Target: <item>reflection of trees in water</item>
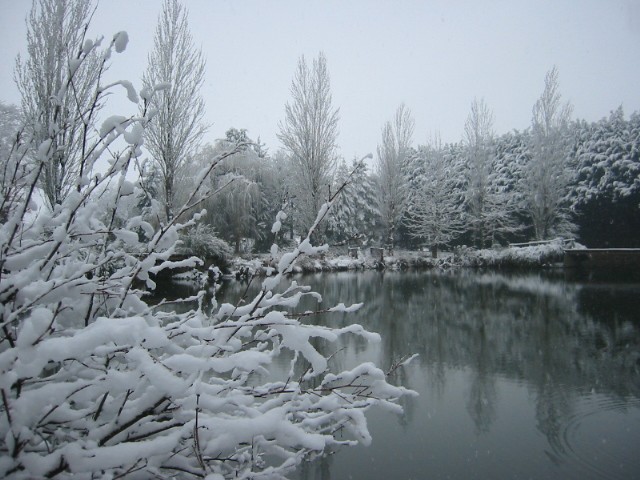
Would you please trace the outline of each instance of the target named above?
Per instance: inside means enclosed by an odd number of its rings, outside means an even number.
[[[481,326],[478,337],[475,354],[477,362],[475,371],[472,374],[471,386],[467,403],[467,409],[476,426],[477,432],[488,432],[490,427],[496,417],[495,408],[496,398],[495,377],[492,372],[490,353],[484,326]]]
[[[324,296],[322,307],[332,306],[335,302],[366,303],[357,314],[339,314],[308,321],[330,322],[334,327],[356,322],[382,335],[382,345],[372,346],[360,338],[346,337],[341,345],[344,350],[334,357],[332,367],[339,370],[359,360],[374,360],[383,368],[407,354],[418,353],[421,371],[414,367],[408,373],[399,371],[397,381],[410,388],[414,373],[426,375],[429,388],[436,392],[444,392],[447,370],[463,369],[471,374],[466,407],[479,433],[488,431],[496,417],[496,376],[500,375],[528,385],[535,399],[538,429],[548,438],[556,453],[562,453],[562,426],[573,413],[579,396],[593,391],[619,398],[640,397],[640,323],[637,308],[638,288],[624,294],[604,294],[602,287],[582,286],[535,274],[511,275],[462,271],[451,273],[417,272],[366,272],[331,274],[300,278],[300,284],[310,284]],[[404,404],[406,411],[401,423],[410,423],[417,404],[409,398]],[[622,303],[627,302],[619,314],[615,313]]]
[[[594,388],[599,392],[621,398],[640,395],[640,327],[637,310],[634,323],[627,317],[612,321],[618,302],[603,303],[608,299],[600,297],[599,309],[609,316],[584,315],[580,311],[581,287],[534,276],[507,276],[494,273],[479,276],[464,273],[456,275],[427,275],[422,285],[414,287],[415,295],[407,301],[415,314],[405,317],[414,323],[410,329],[414,338],[406,338],[421,354],[423,362],[430,366],[468,367],[473,372],[467,407],[479,431],[487,430],[495,415],[495,375],[500,374],[527,383],[536,395],[538,426],[552,444],[557,443],[560,425],[568,418],[579,395],[590,392]],[[588,296],[591,304],[599,301]]]
[[[576,392],[560,387],[555,383],[548,379],[540,384],[535,385],[537,396],[536,409],[537,429],[546,436],[549,443],[553,448],[553,452],[549,452],[549,456],[554,463],[560,463],[557,455],[566,453],[562,437],[563,427],[569,417],[573,415],[575,405],[577,398]]]
[[[474,372],[468,399],[467,402],[467,410],[475,425],[477,433],[485,433],[489,431],[492,424],[496,417],[496,397],[495,379],[492,375],[485,372]]]
[[[349,285],[348,275],[332,287],[337,295],[355,294],[351,301],[365,300],[365,306],[357,318],[348,315],[345,321],[357,321],[382,334],[383,364],[411,353],[419,353],[421,363],[428,373],[429,388],[443,392],[447,368],[469,369],[472,375],[467,408],[479,432],[488,431],[495,417],[496,399],[495,375],[499,374],[528,384],[536,396],[539,428],[552,442],[562,420],[567,418],[577,397],[596,388],[599,392],[621,397],[640,394],[640,325],[629,320],[582,314],[580,309],[581,287],[538,275],[506,275],[495,273],[458,272],[449,274],[425,273],[372,273],[353,274],[360,279],[357,286]],[[600,305],[601,312],[613,312],[613,305]],[[324,289],[326,300],[332,297]]]
[[[640,360],[640,325],[636,304],[639,290],[608,290],[586,286],[582,287],[534,274],[512,275],[463,271],[452,273],[414,272],[368,272],[311,275],[296,278],[301,285],[309,284],[324,297],[321,305],[309,300],[299,306],[298,310],[325,308],[341,301],[346,304],[364,302],[363,308],[357,314],[335,314],[304,318],[303,322],[318,323],[327,322],[336,327],[356,322],[382,335],[382,352],[373,352],[371,345],[361,338],[347,336],[341,347],[345,349],[344,357],[355,357],[365,352],[371,355],[382,355],[380,365],[384,367],[408,354],[419,353],[421,363],[429,374],[430,388],[443,389],[446,368],[466,368],[483,373],[479,378],[499,374],[524,381],[538,389],[548,377],[574,390],[589,391],[593,388],[616,395],[640,395],[639,368]],[[242,283],[232,282],[223,287],[219,301],[237,300],[245,287]],[[250,298],[257,292],[261,283],[260,279],[254,282]],[[615,313],[622,304],[622,313]]]

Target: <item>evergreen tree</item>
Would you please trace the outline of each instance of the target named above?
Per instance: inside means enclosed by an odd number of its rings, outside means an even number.
[[[452,241],[464,232],[465,228],[463,205],[465,193],[462,180],[463,173],[461,169],[462,163],[451,151],[437,142],[435,145],[419,147],[411,163],[414,167],[414,172],[409,183],[409,199],[407,211],[404,221],[408,228],[411,235],[430,248],[435,258],[440,247],[450,245]]]
[[[350,167],[343,161],[338,168],[334,185],[334,189],[347,182],[330,215],[327,233],[334,243],[350,243],[359,242],[365,244],[369,242],[379,220],[380,215],[376,200],[376,189],[373,179],[368,173],[365,165],[354,158]]]
[[[572,200],[580,230],[580,239],[590,247],[631,247],[640,246],[640,124],[637,113],[632,115],[629,120],[625,120],[623,111],[621,106],[608,117],[594,123],[579,122],[574,127],[576,139],[575,154],[577,161],[577,179],[572,188]]]

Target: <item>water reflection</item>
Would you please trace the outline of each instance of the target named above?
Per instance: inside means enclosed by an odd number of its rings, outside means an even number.
[[[409,353],[420,353],[419,361],[398,375],[395,380],[422,393],[418,398],[404,400],[405,413],[400,418],[377,410],[369,418],[374,440],[372,447],[341,450],[303,465],[294,477],[307,479],[348,478],[503,478],[507,477],[558,478],[628,478],[640,475],[640,462],[632,446],[640,444],[640,283],[565,279],[560,273],[552,276],[539,274],[511,275],[463,271],[446,274],[427,272],[414,273],[364,272],[306,276],[298,280],[321,292],[325,303],[365,301],[365,305],[356,315],[334,315],[314,320],[337,326],[355,322],[382,334],[382,344],[372,346],[359,338],[348,338],[334,349],[344,349],[332,359],[334,369],[342,369],[361,361],[372,360],[385,368]],[[221,292],[227,301],[238,297],[245,287],[230,283]]]

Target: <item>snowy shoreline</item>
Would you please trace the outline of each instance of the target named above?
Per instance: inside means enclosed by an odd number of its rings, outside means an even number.
[[[390,270],[430,269],[481,268],[515,269],[528,268],[550,268],[559,266],[563,263],[564,246],[560,241],[547,244],[522,247],[509,247],[498,249],[489,249],[477,250],[463,247],[453,252],[442,252],[434,259],[429,252],[419,251],[396,250],[393,255],[385,255],[382,261],[364,250],[358,252],[358,259],[343,253],[330,251],[322,256],[300,258],[293,268],[293,273],[306,273],[333,272],[381,269]],[[229,273],[236,278],[242,275],[253,275],[266,276],[269,270],[274,268],[277,263],[267,254],[247,258],[237,257],[232,260]]]
[[[395,250],[393,255],[385,255],[382,261],[364,250],[358,252],[358,259],[331,249],[324,255],[298,258],[291,272],[298,274],[310,273],[376,270],[401,271],[434,269],[443,271],[462,268],[479,269],[485,268],[500,270],[552,269],[563,268],[563,261],[565,245],[561,242],[552,242],[542,245],[479,250],[462,247],[453,252],[440,252],[437,258],[433,258],[429,252],[423,251]],[[197,270],[184,271],[170,276],[175,281],[212,282],[214,276],[228,280],[249,278],[253,276],[266,277],[277,273],[278,258],[273,258],[266,253],[232,258],[224,269],[212,266],[207,273]],[[572,248],[586,248],[577,244]]]

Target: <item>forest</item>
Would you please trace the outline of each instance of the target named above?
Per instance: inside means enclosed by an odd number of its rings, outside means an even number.
[[[461,245],[483,248],[558,237],[573,238],[591,248],[640,247],[640,114],[636,112],[626,119],[621,106],[598,122],[568,121],[558,132],[557,149],[547,171],[534,168],[540,146],[535,128],[496,135],[487,128],[481,137],[466,136],[459,143],[443,144],[438,140],[426,145],[403,144],[401,128],[411,124],[408,107],[401,106],[394,121],[385,126],[375,160],[368,168],[357,160],[336,159],[334,168],[327,173],[321,193],[326,198],[348,178],[348,182],[322,229],[322,239],[332,245],[393,245],[408,249],[436,246],[446,249]],[[225,139],[206,145],[194,155],[192,172],[218,152],[243,144],[240,152],[227,160],[210,179],[217,188],[233,179],[237,180],[208,203],[204,223],[212,234],[227,242],[236,253],[267,252],[271,241],[270,222],[283,206],[288,218],[283,221],[283,239],[295,239],[305,227],[304,214],[304,171],[286,151],[281,149],[270,155],[265,145],[249,138],[246,130],[230,128]],[[152,166],[146,180],[154,191],[162,190]],[[542,195],[549,204],[532,201]],[[476,120],[471,113],[466,125]],[[191,183],[188,177],[183,180],[187,186]],[[480,101],[476,106],[487,109]]]
[[[322,52],[310,62],[303,56],[299,59],[290,88],[291,97],[277,131],[281,145],[267,146],[240,126],[230,126],[224,138],[207,142],[204,101],[199,93],[205,78],[205,63],[190,34],[185,10],[178,5],[158,24],[155,41],[143,79],[144,91],[164,82],[172,85],[158,94],[157,120],[144,129],[144,155],[135,160],[137,183],[135,198],[120,208],[119,221],[141,215],[155,227],[171,218],[188,198],[200,172],[220,154],[231,152],[212,172],[202,188],[217,192],[197,207],[207,209],[198,225],[181,233],[184,252],[218,256],[268,252],[273,239],[271,224],[280,210],[284,212],[279,240],[295,244],[310,227],[320,206],[341,190],[335,206],[313,236],[328,245],[393,246],[415,250],[425,248],[447,249],[463,245],[478,248],[500,247],[509,243],[572,237],[588,247],[640,247],[640,113],[625,116],[622,105],[597,122],[572,119],[572,105],[562,100],[558,68],[552,67],[544,78],[544,87],[532,110],[531,127],[499,134],[493,129],[493,113],[482,97],[473,100],[459,142],[444,144],[436,133],[426,144],[415,144],[414,122],[409,106],[401,104],[392,118],[380,127],[380,140],[364,158],[344,159],[339,152],[339,107],[333,104],[328,61]],[[40,120],[35,117],[54,87],[36,74],[35,58],[17,60],[16,79],[23,98],[21,107],[0,102],[0,152],[5,159],[22,127]],[[81,129],[78,125],[67,132],[60,161],[45,169],[41,203],[53,209],[78,179]],[[97,59],[90,58],[91,65],[76,72],[83,107],[90,113],[83,128],[95,128],[101,104],[90,110],[90,91],[97,83]],[[52,37],[44,34],[31,37],[33,51],[43,50]],[[137,95],[130,81],[114,82],[125,87],[131,100]],[[112,184],[99,197],[114,196]],[[196,211],[190,207],[182,212],[182,220]],[[55,121],[62,125],[74,120],[63,116]],[[6,169],[1,181],[8,182]]]
[[[640,115],[637,111],[626,117],[621,106],[597,122],[571,121],[562,132],[564,188],[553,208],[566,215],[566,222],[541,236],[537,235],[531,215],[526,209],[531,165],[535,149],[533,129],[490,136],[482,146],[482,156],[474,155],[468,140],[450,144],[407,145],[401,158],[394,158],[393,147],[383,144],[378,149],[377,163],[359,169],[357,159],[336,161],[336,167],[326,184],[325,196],[356,170],[327,220],[323,235],[330,244],[384,245],[390,243],[390,217],[384,218],[385,205],[380,204],[382,180],[390,181],[396,173],[402,202],[394,220],[393,243],[406,249],[418,249],[434,241],[442,247],[465,245],[481,248],[559,236],[574,238],[590,248],[640,247]],[[284,238],[294,238],[303,226],[298,218],[296,177],[283,172],[296,172],[291,159],[283,149],[271,154],[263,143],[250,139],[246,130],[230,128],[225,139],[201,146],[185,166],[178,184],[177,196],[184,196],[192,180],[187,173],[197,171],[211,158],[237,144],[243,145],[240,151],[220,166],[210,180],[214,188],[231,183],[206,205],[207,212],[193,236],[206,234],[215,250],[233,253],[267,252],[271,244],[271,221],[285,204]],[[0,150],[7,153],[21,120],[19,108],[0,103]],[[162,193],[161,175],[156,165],[149,161],[142,178],[147,190],[155,194]],[[141,193],[128,214],[132,216],[151,209],[151,202]]]

